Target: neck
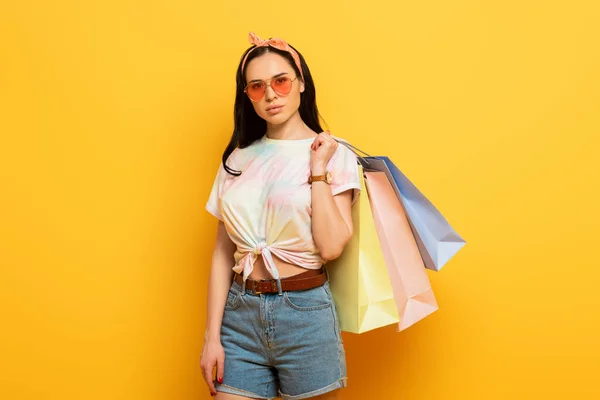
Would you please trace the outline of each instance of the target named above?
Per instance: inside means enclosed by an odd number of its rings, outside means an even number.
[[[268,138],[280,140],[290,140],[307,138],[316,135],[304,122],[300,117],[299,112],[295,112],[288,120],[281,124],[275,125],[267,122],[267,129],[266,134]]]

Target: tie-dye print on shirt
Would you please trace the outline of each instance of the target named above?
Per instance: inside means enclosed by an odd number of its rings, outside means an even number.
[[[264,137],[243,150],[236,148],[227,161],[228,167],[242,172],[240,176],[231,175],[220,165],[206,207],[209,212],[224,222],[227,232],[236,246],[234,271],[243,275],[245,281],[249,275],[259,254],[263,257],[266,268],[275,279],[280,278],[273,259],[274,255],[286,262],[308,269],[318,269],[324,262],[313,240],[311,218],[311,185],[307,182],[310,175],[310,147],[315,138],[296,140],[277,140]],[[340,144],[326,167],[332,174],[331,190],[334,196],[347,190],[353,189],[353,204],[360,190],[359,174],[356,157],[349,149]]]

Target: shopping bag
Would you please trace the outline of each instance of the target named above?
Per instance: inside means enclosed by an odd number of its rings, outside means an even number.
[[[414,236],[426,268],[438,271],[466,244],[465,240],[456,232],[441,213],[415,186],[387,156],[371,156],[342,139],[336,138],[338,142],[346,146],[356,154],[360,164],[367,170],[381,171],[385,173],[393,187],[405,210]],[[360,152],[366,156],[360,156]]]
[[[394,297],[399,317],[398,331],[405,329],[429,315],[438,309],[431,285],[405,212],[389,180],[384,172],[364,171],[367,191],[375,226],[394,293]]]
[[[378,238],[365,184],[362,167],[358,165],[361,184],[361,190],[359,196],[352,207],[353,234],[340,256],[326,264],[330,279],[330,286],[337,310],[340,323],[340,330],[355,333],[363,333],[384,326],[394,324],[400,321],[389,274],[386,266],[382,249]]]

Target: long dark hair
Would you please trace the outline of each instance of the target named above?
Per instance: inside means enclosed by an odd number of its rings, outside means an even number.
[[[242,62],[246,54],[257,46],[252,46],[245,51],[240,60],[236,75],[236,94],[234,108],[234,129],[231,139],[222,156],[222,162],[226,171],[232,175],[239,176],[242,172],[229,168],[226,164],[228,158],[236,147],[245,148],[266,134],[267,122],[256,113],[250,100],[244,92],[246,81],[242,69]],[[301,96],[299,111],[300,116],[304,123],[315,132],[323,132],[320,122],[320,116],[316,103],[316,93],[314,83],[309,69],[303,57],[294,47],[290,45],[298,54],[304,78],[305,89]],[[278,54],[285,58],[292,67],[300,80],[301,78],[300,72],[290,53],[268,46],[264,46],[253,50],[248,57],[245,66],[253,59],[269,52]]]

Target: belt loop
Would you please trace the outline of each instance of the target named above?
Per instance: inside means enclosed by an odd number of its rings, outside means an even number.
[[[329,281],[329,272],[326,266],[323,263],[322,267],[325,271],[327,277],[327,281]]]
[[[242,285],[241,294],[243,297],[246,293],[246,281],[247,280],[243,279],[243,274],[242,276],[243,281]]]
[[[278,291],[279,296],[282,296],[283,295],[282,291],[282,287],[280,278],[277,278],[276,280]]]

